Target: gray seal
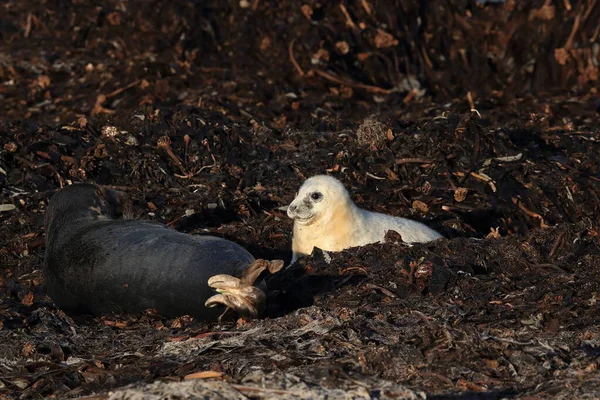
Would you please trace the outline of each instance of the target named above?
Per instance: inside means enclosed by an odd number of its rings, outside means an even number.
[[[47,292],[59,308],[68,311],[98,315],[138,313],[151,309],[166,317],[187,315],[204,320],[213,320],[231,309],[242,317],[259,317],[265,308],[264,281],[255,282],[264,270],[275,272],[283,267],[283,261],[256,260],[247,250],[235,243],[218,237],[188,235],[156,222],[121,219],[129,201],[125,193],[94,184],[75,184],[61,189],[52,197],[45,214],[46,244],[43,271]]]

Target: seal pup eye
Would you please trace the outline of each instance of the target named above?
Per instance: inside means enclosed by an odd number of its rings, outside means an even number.
[[[323,195],[319,192],[314,192],[311,194],[311,198],[315,201],[320,201],[322,199]]]

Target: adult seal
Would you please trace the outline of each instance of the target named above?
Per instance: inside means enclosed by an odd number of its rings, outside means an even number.
[[[165,317],[188,315],[199,319],[212,320],[230,309],[245,317],[259,317],[265,308],[264,281],[256,281],[264,270],[275,272],[283,267],[283,261],[256,260],[247,250],[235,243],[218,237],[188,235],[156,222],[121,219],[129,201],[124,193],[94,184],[75,184],[59,190],[52,198],[45,213],[46,246],[43,270],[47,291],[58,307],[66,311],[96,315],[140,313],[152,308]]]
[[[333,177],[325,175],[317,175],[308,179],[302,184],[295,198],[288,207],[287,212],[288,216],[294,220],[292,244],[293,255],[292,264],[300,257],[312,254],[313,248],[316,247],[324,251],[338,252],[351,247],[362,246],[373,243],[384,242],[386,233],[391,230],[400,234],[404,242],[409,244],[433,241],[444,236],[420,222],[361,209],[352,201],[347,190],[340,181]]]

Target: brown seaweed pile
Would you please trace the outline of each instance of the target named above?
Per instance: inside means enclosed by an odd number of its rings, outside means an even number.
[[[599,7],[595,1],[552,1],[485,3],[473,1],[381,2],[369,0],[336,2],[246,1],[219,2],[171,1],[111,1],[95,3],[5,1],[0,18],[0,393],[7,398],[86,397],[97,399],[162,396],[166,393],[201,396],[219,392],[223,398],[398,398],[407,399],[598,398],[600,258],[599,235],[600,181],[597,76]],[[269,280],[269,306],[266,319],[202,323],[186,317],[167,319],[150,311],[140,316],[74,317],[59,311],[45,293],[41,271],[44,247],[43,213],[51,196],[58,189],[74,182],[95,182],[125,191],[132,199],[132,218],[158,221],[188,234],[212,234],[241,243],[257,257],[290,259],[292,222],[283,211],[305,178],[325,172],[342,179],[359,207],[423,221],[447,236],[439,242],[408,247],[391,233],[388,242],[335,253],[328,264],[319,252]]]

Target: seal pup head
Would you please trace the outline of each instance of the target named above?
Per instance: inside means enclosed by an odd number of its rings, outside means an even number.
[[[61,220],[74,220],[80,218],[100,219],[105,218],[112,219],[121,217],[129,212],[130,204],[129,198],[125,193],[98,185],[85,183],[79,183],[64,187],[60,190],[51,198],[45,217],[46,226],[52,221]]]
[[[306,180],[300,188],[295,198],[288,207],[287,214],[296,223],[302,225],[309,225],[326,222],[335,215],[336,210],[349,207],[353,204],[345,187],[340,181],[333,177],[325,175],[316,175]]]

